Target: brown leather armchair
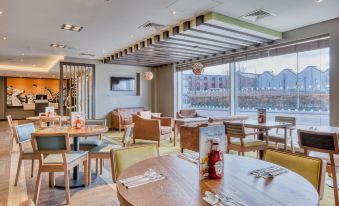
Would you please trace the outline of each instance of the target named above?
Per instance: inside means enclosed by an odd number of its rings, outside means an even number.
[[[188,118],[203,117],[202,115],[201,117],[195,109],[182,109],[178,112],[177,113],[177,118],[179,119]]]
[[[197,124],[185,125],[181,126],[180,131],[180,143],[181,153],[183,153],[184,149],[187,149],[192,151],[199,152],[199,128],[208,126],[207,122],[202,124]]]
[[[134,124],[135,124],[133,132],[133,143],[137,139],[149,140],[158,142],[158,146],[160,147],[160,140],[171,138],[170,139],[172,142],[172,118],[160,117],[153,117],[152,115],[151,119],[147,119],[142,117],[138,115],[132,115],[132,119]]]
[[[129,108],[118,108],[113,110],[111,114],[112,116],[112,129],[118,129],[120,133],[121,131],[121,130],[126,128],[127,127],[132,123],[132,115],[137,113],[138,112],[145,111],[145,108],[141,107],[131,107]]]

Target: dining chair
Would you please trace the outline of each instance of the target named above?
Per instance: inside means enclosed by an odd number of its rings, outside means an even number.
[[[18,181],[21,168],[23,159],[24,160],[31,160],[31,177],[33,177],[34,165],[34,160],[38,160],[39,159],[39,155],[34,152],[32,147],[31,144],[31,134],[36,131],[36,130],[33,123],[28,123],[26,124],[18,125],[13,128],[15,128],[13,131],[15,140],[19,146],[19,157],[16,175],[15,181],[14,185],[17,186]],[[25,146],[29,143],[29,147]]]
[[[89,171],[88,175],[89,184],[91,184],[91,159],[98,159],[103,160],[112,158],[111,157],[111,150],[118,149],[125,147],[127,147],[132,139],[133,130],[134,126],[134,122],[125,128],[124,133],[122,139],[122,145],[118,144],[104,143],[94,148],[89,151],[89,162],[88,167],[89,167],[88,171]],[[100,163],[100,176],[102,173],[102,169],[103,165],[101,161]],[[98,167],[96,167],[96,174],[98,174]],[[111,164],[111,168],[113,169],[113,167]]]
[[[147,145],[136,146],[117,149],[115,149],[111,150],[111,156],[112,174],[112,178],[114,183],[124,170],[132,165],[144,160],[147,159],[159,156],[159,154],[157,148],[157,144],[145,144]]]
[[[80,151],[81,150],[89,151],[95,147],[99,146],[102,142],[102,136],[101,134],[98,136],[90,136],[91,137],[93,138],[87,139],[88,136],[84,137],[86,139],[81,139],[79,142]],[[85,123],[87,127],[88,126],[96,126],[94,125],[102,126],[106,126],[106,120],[104,119],[86,119]]]
[[[12,118],[12,116],[10,115],[5,116],[7,117],[8,122],[10,130],[11,140],[10,138],[10,143],[9,154],[11,154],[13,150],[14,142],[15,137],[13,136],[15,135],[14,132],[14,124]]]
[[[274,142],[275,144],[276,149],[278,149],[278,143],[282,143],[284,145],[284,149],[287,150],[288,139],[290,139],[291,149],[293,153],[294,151],[293,132],[295,129],[296,123],[296,119],[295,117],[283,116],[275,116],[275,122],[284,123],[289,123],[292,125],[288,127],[288,133],[285,139],[285,135],[278,132],[282,129],[277,128],[275,132],[273,133],[269,133],[268,136],[268,141],[270,142]]]
[[[70,204],[69,178],[69,174],[70,170],[76,166],[83,164],[84,166],[84,183],[86,187],[88,184],[87,174],[88,172],[88,151],[72,151],[69,142],[69,137],[68,133],[56,133],[46,134],[32,133],[32,145],[35,152],[39,154],[39,168],[38,175],[35,188],[34,199],[35,204],[37,204],[39,197],[41,181],[41,174],[48,171],[50,179],[50,184],[52,187],[55,185],[54,172],[63,172],[64,174],[66,204]]]
[[[337,166],[339,166],[339,154],[338,135],[334,132],[329,132],[311,131],[298,129],[298,136],[300,148],[304,149],[304,154],[313,157],[321,158],[327,162],[327,172],[332,175],[333,179],[333,186],[335,202],[335,206],[339,206],[338,189],[337,176],[336,172],[339,171]]]
[[[256,136],[260,134],[265,132],[258,131],[247,133],[245,129],[244,124],[240,123],[232,122],[224,122],[225,128],[225,134],[227,139],[226,143],[227,141],[226,153],[229,153],[230,150],[234,150],[238,152],[238,156],[240,153],[243,157],[245,152],[254,151],[264,150],[267,146],[267,138],[265,138],[265,141],[259,140],[255,138],[246,138],[249,136]]]
[[[57,116],[53,117],[41,116],[39,116],[39,128],[45,128],[49,127],[62,126],[62,124],[61,117]]]
[[[318,192],[320,198],[322,199],[324,192],[324,187],[326,167],[326,161],[319,158],[302,155],[283,151],[270,149],[266,149],[264,155],[264,160],[281,166],[297,173],[302,176],[310,182],[315,188]]]

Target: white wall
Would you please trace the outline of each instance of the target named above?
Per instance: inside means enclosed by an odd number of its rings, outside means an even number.
[[[153,91],[152,86],[152,81],[147,81],[142,78],[142,75],[147,71],[152,71],[152,68],[142,67],[121,65],[107,64],[103,64],[95,60],[82,59],[78,58],[66,58],[65,61],[83,63],[90,63],[96,65],[95,72],[95,108],[96,118],[106,118],[108,126],[110,126],[111,118],[110,114],[113,109],[123,107],[144,107],[147,109],[152,110],[153,106],[152,101],[152,95]],[[140,96],[122,95],[117,95],[112,94],[109,90],[110,76],[118,73],[123,73],[132,74],[141,73],[140,92]]]

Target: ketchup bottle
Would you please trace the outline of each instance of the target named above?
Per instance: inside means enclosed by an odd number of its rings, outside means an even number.
[[[220,151],[219,145],[220,141],[218,138],[214,138],[212,141],[212,149],[210,154],[209,163],[209,177],[212,179],[221,179],[223,176],[223,171],[224,167],[223,162],[223,153],[224,152]]]
[[[81,129],[82,125],[81,120],[80,122],[80,117],[78,116],[76,120],[76,127],[77,129]]]

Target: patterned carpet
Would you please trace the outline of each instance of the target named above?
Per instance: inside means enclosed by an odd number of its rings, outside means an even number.
[[[172,142],[171,144],[169,140],[163,140],[159,149],[159,151],[160,155],[175,154],[180,152],[180,148],[179,143],[178,141],[177,146],[174,147]],[[320,203],[320,206],[334,206],[334,198],[333,189],[325,185],[324,197],[323,198]],[[123,133],[120,133],[116,131],[111,131],[103,135],[107,138],[114,141],[115,142],[121,142],[122,136]],[[245,153],[245,156],[253,158],[257,158],[257,154],[254,152],[247,152],[249,153]],[[153,141],[140,140],[136,140],[136,144],[146,144],[151,142],[154,143]],[[237,155],[236,154],[238,153],[230,151],[232,152],[229,153]]]

